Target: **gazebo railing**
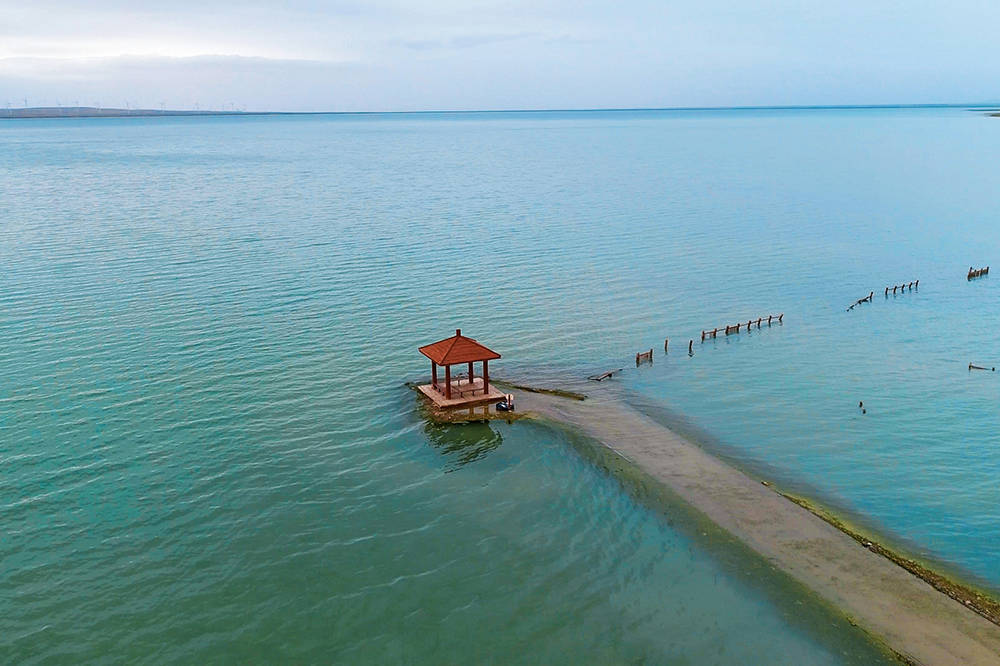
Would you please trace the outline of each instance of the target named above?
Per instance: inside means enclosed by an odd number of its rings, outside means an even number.
[[[457,394],[460,397],[469,394],[475,395],[478,391],[485,393],[485,384],[481,377],[474,377],[470,382],[467,375],[453,378],[451,382],[451,392],[453,396]],[[439,382],[434,388],[443,395],[446,394],[446,386],[444,382]]]

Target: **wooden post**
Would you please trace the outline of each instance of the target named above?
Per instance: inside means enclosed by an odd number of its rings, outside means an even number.
[[[668,347],[669,339],[667,338],[665,338],[664,347],[664,353],[667,353],[668,351]]]
[[[689,354],[693,354],[693,340],[692,338],[689,342]]]
[[[431,362],[432,368],[432,386],[436,389],[438,388],[437,371],[437,364],[433,361]]]
[[[469,361],[471,362],[468,362],[468,378],[470,385],[472,382],[474,377],[474,373],[473,362]]]
[[[445,365],[445,384],[446,382],[445,391],[445,395],[446,399],[451,399],[451,380],[450,365]]]
[[[482,363],[483,367],[484,392],[484,396],[489,394],[489,381],[488,364],[488,360],[484,360]]]
[[[779,323],[781,323],[783,318],[783,313],[780,313],[778,319]]]

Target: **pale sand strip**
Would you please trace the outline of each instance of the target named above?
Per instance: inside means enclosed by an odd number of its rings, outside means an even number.
[[[1000,664],[1000,628],[889,560],[869,550],[812,513],[723,462],[644,415],[609,398],[593,397],[584,402],[520,391],[516,393],[518,412],[530,411],[542,417],[566,424],[614,449],[668,487],[722,528],[726,529],[773,564],[839,608],[905,658],[920,664]]]

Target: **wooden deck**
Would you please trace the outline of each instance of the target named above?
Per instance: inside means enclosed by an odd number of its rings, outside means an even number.
[[[444,394],[444,382],[439,382],[440,391],[430,384],[418,386],[418,390],[431,400],[436,406],[441,408],[460,407],[498,402],[503,401],[506,395],[491,384],[488,392],[484,392],[482,378],[476,376],[471,383],[464,379],[452,380],[451,399],[447,399]]]

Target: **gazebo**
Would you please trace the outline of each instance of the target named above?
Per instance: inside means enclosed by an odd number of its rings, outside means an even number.
[[[489,360],[501,359],[501,355],[471,338],[461,335],[461,329],[456,329],[456,335],[419,348],[420,353],[431,361],[431,384],[419,386],[419,390],[440,407],[463,406],[502,401],[506,396],[489,384]],[[464,378],[460,376],[453,380],[451,370],[454,365],[467,365],[467,372]],[[478,362],[482,363],[482,377],[475,377],[474,364]],[[444,367],[444,383],[439,382],[438,375],[439,365]]]

